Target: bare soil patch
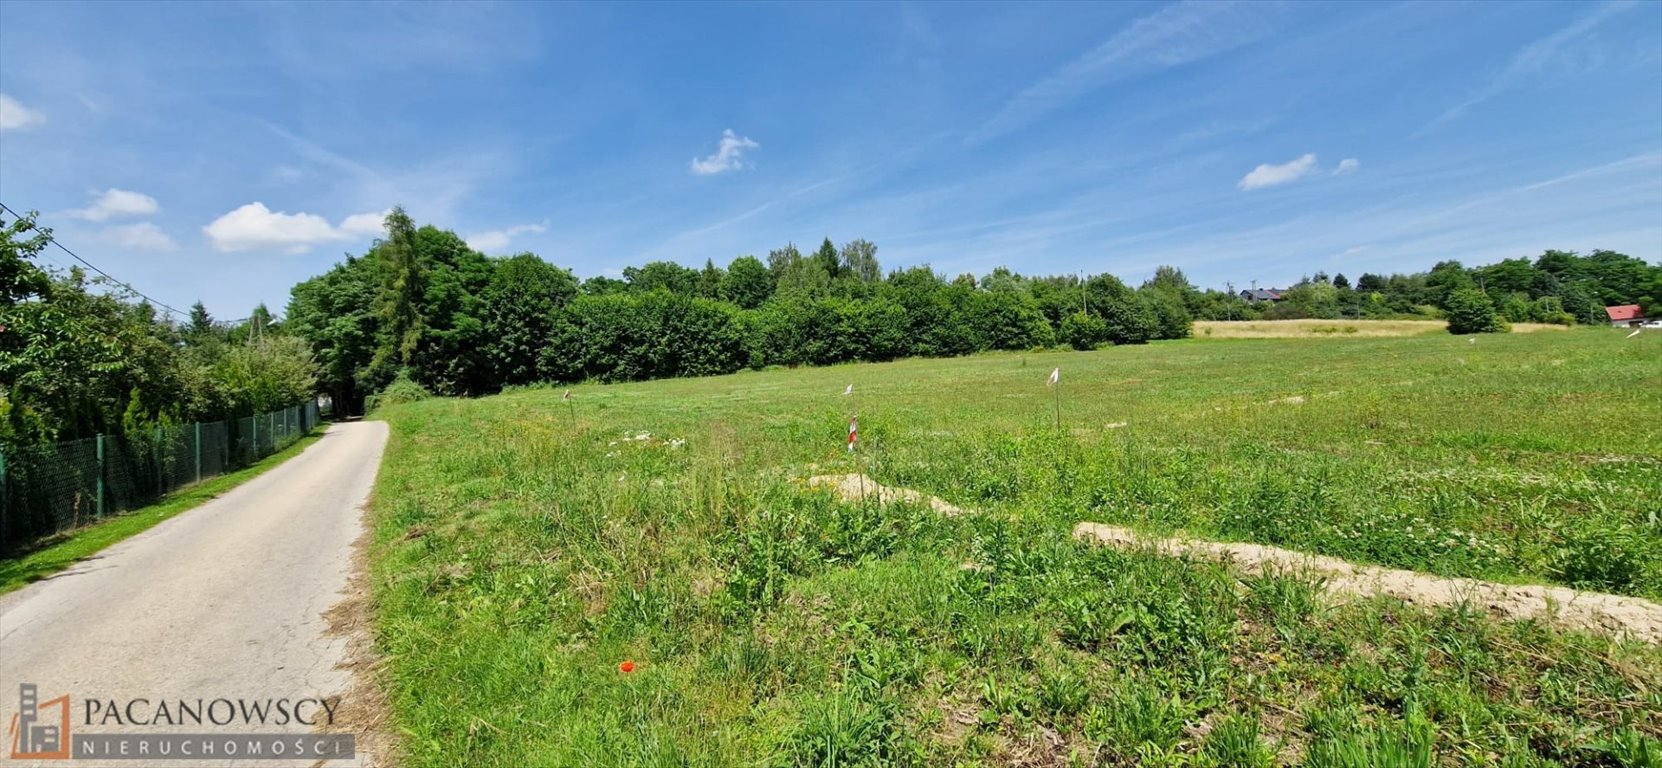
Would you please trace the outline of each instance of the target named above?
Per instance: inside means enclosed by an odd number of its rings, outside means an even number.
[[[1470,579],[1444,577],[1406,570],[1356,564],[1340,559],[1257,544],[1215,542],[1181,537],[1149,537],[1126,528],[1082,521],[1073,528],[1073,537],[1086,542],[1129,550],[1147,549],[1175,557],[1195,557],[1222,562],[1250,574],[1304,574],[1321,579],[1327,594],[1338,602],[1377,596],[1391,597],[1413,605],[1432,607],[1468,606],[1508,620],[1539,620],[1567,628],[1635,638],[1653,644],[1662,644],[1662,605],[1640,598],[1539,585],[1513,585]],[[863,475],[829,475],[810,478],[809,486],[828,488],[848,502],[869,498],[924,504],[952,517],[970,511],[911,489],[886,487]]]
[[[1517,620],[1534,619],[1572,628],[1633,637],[1654,644],[1662,644],[1662,605],[1640,598],[1537,585],[1511,585],[1472,579],[1442,577],[1413,571],[1355,564],[1344,560],[1263,545],[1214,542],[1194,539],[1145,537],[1129,529],[1082,521],[1074,529],[1074,538],[1124,549],[1150,549],[1173,556],[1202,558],[1225,562],[1247,573],[1300,573],[1320,578],[1329,595],[1340,600],[1358,597],[1389,596],[1413,605],[1447,607],[1470,606],[1502,618]]]
[[[829,488],[846,501],[859,501],[874,498],[883,503],[896,501],[926,505],[947,516],[959,516],[967,511],[941,499],[909,489],[887,487],[862,474],[824,475],[810,478],[808,486]]]
[[[353,543],[351,574],[345,596],[324,614],[328,634],[346,637],[348,642],[344,660],[337,666],[351,674],[351,683],[341,700],[335,722],[324,731],[356,734],[355,750],[363,768],[389,768],[401,764],[397,739],[392,734],[387,720],[390,704],[379,677],[383,659],[375,650],[372,638],[374,616],[370,598],[367,564],[370,534],[367,528]]]

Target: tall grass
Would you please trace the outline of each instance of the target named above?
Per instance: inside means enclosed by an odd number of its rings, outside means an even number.
[[[1243,579],[1221,565],[1077,546],[1067,532],[1081,518],[1254,541],[1441,573],[1564,583],[1662,597],[1662,339],[1580,332],[1501,337],[1335,338],[1318,343],[1196,341],[1085,353],[1007,354],[574,389],[575,424],[555,390],[525,390],[479,401],[431,400],[386,409],[394,429],[373,508],[377,633],[409,762],[418,765],[1571,765],[1644,764],[1662,727],[1662,652],[1530,623],[1495,623],[1471,611],[1421,611],[1386,599],[1334,606],[1297,573]],[[907,504],[841,504],[803,484],[807,475],[859,470],[981,511],[954,519]],[[842,449],[852,381],[860,413],[861,451],[851,458]],[[1057,431],[1044,375],[1063,367],[1064,428]]]

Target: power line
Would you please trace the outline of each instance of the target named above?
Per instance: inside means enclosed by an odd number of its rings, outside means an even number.
[[[55,236],[48,234],[48,240],[58,248],[84,265],[116,284],[123,287],[152,304],[167,310],[181,317],[189,317],[188,313],[179,310],[152,298],[138,290],[129,283],[120,280],[99,268],[66,247],[56,240]],[[0,202],[0,208],[20,220],[25,218]]]

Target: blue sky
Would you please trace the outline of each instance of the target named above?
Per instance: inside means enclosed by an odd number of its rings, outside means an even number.
[[[292,284],[369,245],[379,213],[400,202],[420,221],[454,229],[491,255],[531,250],[586,277],[661,258],[699,266],[794,243],[872,239],[886,268],[929,262],[940,271],[1111,272],[1137,284],[1163,262],[1180,266],[1200,285],[1281,285],[1311,272],[1418,271],[1448,257],[1475,264],[1552,249],[1615,248],[1652,261],[1662,258],[1662,3],[1188,4],[419,4],[95,4],[0,2],[0,203],[40,211],[68,247],[148,294],[182,308],[200,297],[219,318],[240,318],[259,300],[281,312]]]

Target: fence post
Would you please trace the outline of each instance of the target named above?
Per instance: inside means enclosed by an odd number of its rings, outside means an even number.
[[[101,519],[104,515],[105,497],[105,437],[101,432],[96,439],[97,476],[96,485],[96,516]]]
[[[194,423],[195,457],[195,476],[196,482],[200,482],[202,478],[201,473],[201,422]]]
[[[258,415],[250,417],[251,431],[252,435],[249,455],[251,464],[258,456]]]
[[[158,499],[162,496],[164,492],[165,481],[163,463],[163,442],[165,438],[164,428],[158,427],[156,430],[155,448],[153,454],[155,461],[156,467]]]

